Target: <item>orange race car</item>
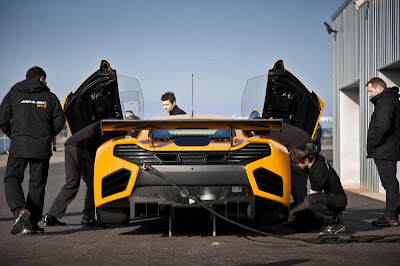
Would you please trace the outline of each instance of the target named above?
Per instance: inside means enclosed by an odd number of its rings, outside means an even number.
[[[183,210],[201,210],[203,205],[231,219],[241,219],[263,223],[278,223],[286,220],[290,201],[290,163],[287,149],[277,141],[249,133],[258,130],[281,130],[283,122],[298,126],[310,134],[314,134],[323,109],[323,103],[314,92],[310,93],[291,73],[284,69],[283,62],[279,60],[267,75],[251,79],[247,83],[242,102],[242,111],[247,116],[251,113],[250,119],[232,119],[217,116],[183,115],[161,117],[149,120],[121,120],[123,112],[128,109],[134,109],[139,114],[143,113],[140,88],[134,79],[124,84],[135,84],[122,89],[116,73],[106,61],[102,61],[100,69],[91,76],[76,92],[69,95],[64,104],[65,113],[72,133],[95,121],[106,118],[115,118],[102,120],[102,131],[128,131],[132,130],[140,132],[136,138],[124,137],[113,139],[105,143],[97,150],[94,179],[95,202],[98,221],[104,224],[123,224],[132,219],[143,217],[159,217],[165,215],[173,216]],[[132,96],[127,104],[122,94]],[[263,102],[251,101],[252,97],[258,99],[262,98]],[[262,112],[250,112],[254,109],[262,109]],[[259,114],[263,119],[251,119]]]

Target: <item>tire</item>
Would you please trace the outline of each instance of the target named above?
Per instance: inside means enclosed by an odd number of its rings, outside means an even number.
[[[96,208],[97,217],[98,223],[102,224],[103,225],[121,225],[129,223],[130,216],[129,209],[130,208]]]
[[[283,206],[279,204],[274,202],[262,201],[258,200],[256,203],[255,211],[256,223],[262,225],[279,224],[288,220],[289,207],[284,207]]]

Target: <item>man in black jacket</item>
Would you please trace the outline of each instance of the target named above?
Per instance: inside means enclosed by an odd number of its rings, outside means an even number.
[[[318,193],[311,194],[305,197],[304,202],[289,211],[289,215],[288,222],[292,221],[295,213],[309,209],[325,221],[325,228],[318,234],[323,235],[330,235],[345,232],[345,227],[342,221],[342,213],[346,207],[347,203],[347,197],[341,184],[340,179],[336,172],[322,155],[315,156],[313,149],[306,145],[300,145],[292,150],[290,159],[302,169],[307,169],[312,189]]]
[[[11,234],[17,234],[24,228],[23,234],[30,234],[43,233],[44,229],[39,227],[37,223],[41,220],[44,202],[45,188],[47,181],[49,164],[49,160],[52,155],[51,146],[52,140],[63,128],[65,121],[64,114],[59,101],[55,94],[51,93],[49,89],[46,85],[46,73],[40,68],[36,66],[28,70],[25,80],[14,85],[4,98],[0,106],[0,128],[11,140],[9,154],[4,181],[5,193],[8,205],[14,216],[15,220],[11,230]],[[25,199],[21,184],[24,178],[24,170],[29,163],[30,171],[29,191],[26,200]]]
[[[124,136],[129,133],[125,131],[107,132],[101,132],[101,121],[90,124],[73,134],[65,143],[65,161],[66,183],[62,188],[45,217],[44,222],[44,226],[63,226],[67,223],[57,220],[62,218],[66,211],[67,207],[75,197],[79,189],[81,177],[86,184],[86,193],[84,207],[84,214],[81,223],[82,227],[98,227],[95,215],[94,190],[93,185],[94,167],[96,152],[99,146],[111,139],[120,136]],[[133,120],[138,120],[139,118],[135,116],[132,111],[132,115],[126,119]],[[130,132],[131,136],[136,134],[136,132]]]
[[[175,96],[173,92],[166,92],[166,93],[162,95],[161,99],[163,106],[163,107],[166,112],[169,112],[170,115],[183,115],[187,113],[185,112],[176,105],[176,100]]]
[[[367,141],[367,158],[373,158],[378,170],[382,184],[386,191],[386,209],[382,217],[372,222],[373,226],[395,226],[400,225],[398,221],[400,196],[399,195],[399,183],[396,177],[397,163],[400,159],[400,112],[399,91],[398,87],[386,88],[386,84],[381,78],[373,78],[366,84],[370,101],[374,104],[375,108],[369,125]]]

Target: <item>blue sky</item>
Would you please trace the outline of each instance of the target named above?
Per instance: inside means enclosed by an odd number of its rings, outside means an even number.
[[[194,114],[215,114],[240,117],[241,98],[247,79],[266,74],[277,60],[283,59],[286,68],[299,78],[308,89],[316,92],[326,104],[323,116],[332,116],[332,35],[327,34],[323,22],[331,23],[331,18],[345,0],[292,0],[282,1],[262,0],[166,1],[74,1],[2,1],[0,13],[1,32],[0,51],[0,100],[4,97],[12,85],[24,79],[27,70],[34,65],[42,67],[47,73],[48,86],[62,101],[69,92],[75,90],[98,67],[102,59],[108,60],[117,73],[138,79],[144,96],[145,118],[164,115],[160,99],[163,93],[170,90],[175,92],[178,105],[189,113],[191,109],[191,75],[194,74]]]

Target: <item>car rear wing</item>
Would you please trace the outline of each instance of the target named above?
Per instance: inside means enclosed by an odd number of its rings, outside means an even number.
[[[227,119],[218,120],[208,119],[175,119],[173,120],[101,120],[101,128],[102,132],[107,131],[151,130],[170,129],[224,129],[230,131],[230,147],[234,147],[233,135],[234,129],[250,131],[257,130],[282,130],[283,126],[283,120],[281,119]],[[154,134],[152,134],[151,141],[151,146],[154,146]]]
[[[148,130],[171,129],[208,129],[245,130],[249,131],[256,130],[282,130],[283,126],[283,119],[256,119],[252,120],[246,119],[225,119],[221,120],[203,119],[194,119],[160,120],[122,120],[114,119],[112,120],[101,120],[101,132],[108,131]]]

